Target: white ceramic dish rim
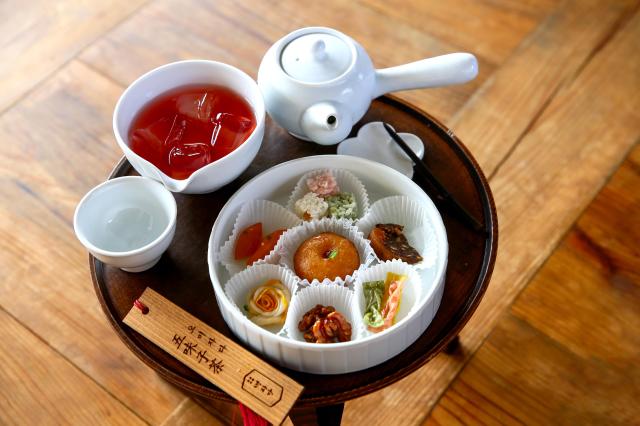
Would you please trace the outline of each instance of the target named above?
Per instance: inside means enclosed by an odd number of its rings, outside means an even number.
[[[76,235],[81,242],[89,251],[105,256],[120,258],[126,257],[142,253],[152,248],[165,238],[175,226],[177,218],[177,204],[171,192],[165,188],[162,184],[152,179],[140,176],[124,176],[119,178],[110,179],[98,185],[85,194],[85,195],[78,204],[74,213],[73,224]],[[110,251],[99,248],[93,244],[81,233],[77,232],[79,228],[78,221],[78,217],[82,206],[99,191],[106,187],[121,183],[124,181],[132,181],[141,182],[142,184],[157,185],[161,191],[169,195],[169,199],[170,217],[167,225],[161,234],[156,238],[144,246],[128,251]]]
[[[235,312],[243,317],[242,320],[255,332],[259,334],[261,338],[274,339],[281,344],[299,349],[313,351],[339,351],[349,348],[360,346],[405,327],[410,323],[408,319],[413,317],[417,311],[421,311],[431,298],[433,292],[445,273],[448,257],[448,247],[446,231],[440,215],[431,198],[425,193],[426,203],[425,207],[429,212],[431,216],[437,219],[433,223],[435,231],[443,242],[439,247],[438,260],[434,266],[436,270],[430,287],[426,289],[425,294],[422,298],[421,303],[413,308],[414,313],[392,327],[379,333],[368,336],[364,338],[347,342],[322,344],[322,345],[300,341],[275,335],[253,323],[240,313],[236,312],[233,303],[227,299],[222,286],[215,273],[215,263],[217,262],[216,249],[213,242],[216,227],[222,219],[227,208],[241,192],[265,174],[274,170],[287,167],[293,163],[300,162],[321,163],[325,160],[339,158],[352,164],[357,163],[364,167],[383,169],[388,173],[409,185],[418,186],[403,174],[387,166],[373,161],[355,157],[340,155],[320,155],[299,158],[282,163],[264,171],[247,182],[232,195],[220,211],[213,225],[208,244],[208,251],[207,258],[210,278],[215,292],[223,297],[217,297],[218,302],[222,301],[227,312]],[[342,168],[337,165],[333,168]]]
[[[256,121],[256,125],[245,141],[245,142],[265,126],[265,114],[266,110],[263,98],[255,80],[243,71],[231,65],[222,62],[200,59],[194,59],[192,60],[185,60],[168,63],[150,70],[132,82],[122,93],[115,106],[112,121],[112,126],[117,143],[124,153],[130,155],[135,155],[144,163],[155,169],[158,174],[167,179],[182,182],[192,181],[203,170],[227,160],[236,157],[245,151],[249,149],[249,144],[243,143],[237,148],[228,154],[196,170],[185,179],[175,179],[170,177],[152,163],[136,153],[131,149],[121,136],[119,131],[118,120],[122,103],[133,89],[142,82],[160,72],[167,72],[173,68],[177,68],[189,66],[217,66],[228,71],[237,72],[242,78],[246,80],[246,84],[251,85],[257,93],[256,100],[258,100],[256,106],[247,100],[253,111]],[[159,92],[157,96],[181,86],[174,86],[161,92]]]

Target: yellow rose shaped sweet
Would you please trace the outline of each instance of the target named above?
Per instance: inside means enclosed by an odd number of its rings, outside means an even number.
[[[284,324],[291,296],[289,290],[278,280],[268,280],[265,284],[259,286],[249,293],[247,306],[248,316],[251,321],[260,326],[279,325]]]

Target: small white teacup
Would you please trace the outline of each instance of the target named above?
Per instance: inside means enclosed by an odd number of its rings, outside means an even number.
[[[138,176],[128,176],[109,180],[97,186],[85,195],[78,205],[74,215],[74,228],[77,237],[90,253],[101,261],[129,272],[141,272],[153,267],[158,261],[171,242],[175,233],[177,208],[173,195],[160,183],[150,179]]]

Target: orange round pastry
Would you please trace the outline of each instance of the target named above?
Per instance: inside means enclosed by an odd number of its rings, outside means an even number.
[[[301,244],[294,255],[294,268],[297,275],[302,278],[311,281],[314,279],[322,280],[328,278],[332,280],[338,277],[343,279],[348,275],[352,274],[360,265],[360,260],[358,252],[354,244],[346,238],[334,233],[328,232],[319,234],[308,239]]]

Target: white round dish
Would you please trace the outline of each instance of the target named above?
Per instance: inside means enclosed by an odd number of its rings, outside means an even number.
[[[419,186],[402,174],[384,165],[367,160],[348,156],[325,155],[301,158],[280,164],[255,177],[236,192],[221,210],[213,226],[208,247],[208,258],[209,270],[217,301],[224,319],[234,333],[249,346],[278,364],[299,371],[320,374],[341,374],[369,368],[385,361],[401,352],[414,342],[426,329],[435,315],[443,294],[448,251],[446,232],[440,216],[434,204]],[[377,334],[343,343],[313,344],[275,335],[253,323],[241,313],[225,295],[223,286],[229,279],[228,272],[216,255],[233,230],[235,220],[242,205],[256,199],[266,199],[285,205],[293,187],[303,174],[319,168],[345,169],[357,176],[366,187],[371,202],[393,195],[404,195],[420,202],[424,207],[432,223],[437,245],[437,253],[434,265],[417,271],[422,286],[411,315],[389,329]]]

